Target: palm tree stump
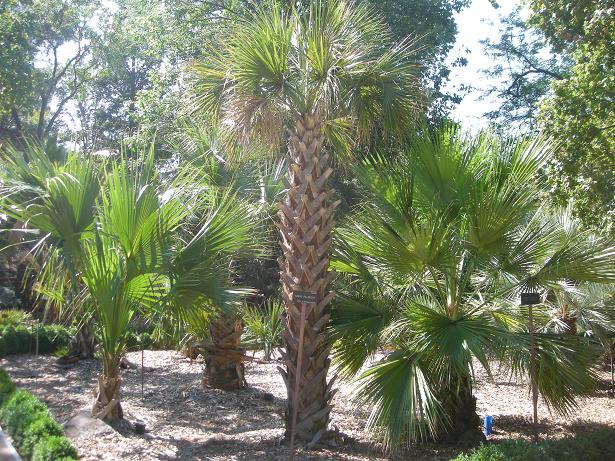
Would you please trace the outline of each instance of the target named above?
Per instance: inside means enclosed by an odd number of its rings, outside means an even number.
[[[98,377],[98,392],[92,410],[92,416],[105,421],[114,421],[123,418],[123,412],[120,401],[120,395],[121,379],[118,372],[118,376],[107,376],[102,372]]]
[[[473,395],[470,378],[466,377],[454,379],[451,387],[442,390],[440,400],[449,419],[446,429],[437,439],[447,443],[453,443],[463,447],[471,447],[477,445],[485,440],[485,436],[481,430],[481,420],[476,411],[476,397]]]
[[[211,321],[210,328],[210,340],[201,346],[202,351],[205,361],[205,369],[203,377],[203,385],[219,389],[228,390],[244,389],[247,385],[244,374],[244,362],[247,358],[243,349],[239,346],[244,327],[240,318],[224,314]]]
[[[293,412],[296,411],[296,439],[307,442],[313,442],[323,436],[327,429],[331,407],[330,402],[334,392],[332,388],[333,380],[327,384],[330,346],[325,340],[324,331],[330,316],[327,308],[334,294],[327,289],[335,274],[328,271],[329,251],[331,244],[331,231],[334,225],[334,211],[339,201],[327,207],[327,202],[333,192],[328,186],[328,178],[333,171],[328,166],[328,154],[322,155],[323,136],[321,121],[316,114],[305,114],[298,119],[289,141],[288,193],[284,202],[280,204],[280,228],[282,239],[281,245],[284,256],[280,258],[282,292],[287,314],[287,325],[283,335],[286,348],[282,353],[286,366],[286,371],[280,368],[288,393],[286,413],[286,437],[291,438]],[[300,290],[316,294],[316,303],[311,304],[295,302],[293,293]],[[303,336],[302,357],[299,357],[302,320],[305,327]],[[301,362],[302,366],[298,377],[297,364]]]

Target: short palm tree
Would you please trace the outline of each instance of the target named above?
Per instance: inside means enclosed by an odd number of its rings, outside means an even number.
[[[330,201],[333,193],[327,181],[331,174],[330,155],[335,152],[347,152],[357,139],[366,139],[374,127],[380,128],[386,137],[402,132],[399,128],[407,125],[415,112],[418,100],[418,68],[413,62],[413,45],[407,40],[395,45],[388,30],[366,5],[346,0],[313,0],[307,3],[266,2],[252,8],[230,26],[227,34],[207,58],[192,66],[194,100],[198,109],[219,116],[222,125],[240,135],[244,142],[265,141],[277,147],[287,139],[288,153],[288,188],[286,197],[279,206],[283,256],[280,260],[282,292],[287,314],[283,377],[287,387],[286,436],[290,436],[292,423],[296,416],[296,435],[301,440],[309,442],[321,438],[327,429],[333,392],[332,383],[327,381],[330,348],[323,334],[329,318],[329,303],[334,295],[328,290],[334,274],[327,270],[336,203]],[[316,304],[301,303],[293,299],[297,290],[316,294]]]
[[[38,290],[58,301],[65,301],[69,310],[79,306],[96,318],[103,364],[93,413],[98,419],[113,420],[123,417],[120,401],[120,360],[125,348],[128,325],[137,312],[147,316],[171,309],[185,320],[206,310],[228,309],[245,293],[242,289],[230,286],[228,255],[251,246],[252,220],[243,202],[215,191],[195,190],[192,185],[195,178],[188,173],[181,174],[164,190],[159,189],[151,151],[132,161],[126,159],[112,160],[107,171],[73,153],[65,165],[52,164],[44,170],[39,170],[36,162],[17,161],[2,196],[3,209],[26,224],[29,231],[43,233],[37,245],[50,241],[46,269],[41,272]],[[196,231],[189,235],[179,232],[183,221],[197,210],[202,218]],[[63,286],[66,279],[77,294],[69,299]],[[37,188],[31,187],[30,174],[39,174]],[[30,180],[21,183],[19,176]]]
[[[612,244],[581,231],[571,233],[541,205],[537,172],[551,151],[546,143],[527,139],[506,143],[484,135],[471,139],[450,126],[436,132],[422,132],[394,161],[374,155],[356,170],[369,198],[340,231],[333,267],[344,274],[345,288],[337,299],[334,315],[335,355],[345,376],[359,375],[358,396],[372,408],[368,426],[379,429],[389,447],[431,436],[472,444],[482,438],[472,387],[474,359],[489,372],[489,359],[499,359],[519,374],[527,374],[530,343],[527,326],[527,310],[518,307],[520,291],[537,291],[545,295],[563,282],[610,282],[615,276],[615,249]],[[591,366],[592,352],[578,336],[555,334],[542,327],[537,339],[538,387],[549,406],[564,412],[574,406],[574,395],[590,393],[594,384]],[[548,323],[548,315],[542,315],[543,327]],[[377,352],[385,350],[385,357],[378,359]]]

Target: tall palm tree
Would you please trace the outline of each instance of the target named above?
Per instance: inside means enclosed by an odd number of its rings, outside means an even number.
[[[328,426],[333,383],[327,381],[330,348],[324,334],[329,317],[329,304],[333,296],[328,287],[334,276],[328,268],[335,209],[339,202],[330,202],[334,192],[327,183],[331,174],[330,155],[335,152],[347,152],[356,140],[366,140],[373,127],[380,127],[386,137],[399,133],[398,129],[408,124],[418,104],[418,68],[413,62],[413,46],[409,39],[395,45],[388,30],[366,5],[347,0],[313,0],[308,3],[288,4],[273,1],[251,7],[247,13],[232,24],[218,46],[210,51],[210,57],[192,66],[194,99],[197,109],[218,115],[222,125],[236,132],[245,142],[262,141],[277,145],[286,138],[288,153],[288,188],[286,197],[279,205],[279,224],[283,256],[280,260],[282,292],[287,314],[284,357],[286,369],[282,374],[287,387],[286,436],[290,435],[293,418],[298,439],[309,442],[322,437]],[[317,301],[312,304],[293,300],[296,291],[313,292]]]
[[[106,172],[73,153],[66,165],[52,165],[39,176],[38,187],[31,188],[31,181],[21,182],[18,178],[38,174],[37,163],[17,162],[13,174],[2,193],[3,209],[24,222],[31,231],[42,233],[38,247],[48,240],[58,244],[48,246],[50,251],[39,281],[39,291],[54,299],[72,303],[66,307],[73,310],[78,306],[96,317],[103,365],[92,415],[110,421],[123,417],[120,399],[120,359],[125,350],[128,325],[137,312],[146,315],[172,310],[185,319],[216,308],[228,309],[246,292],[230,285],[228,255],[251,246],[252,220],[243,202],[216,191],[193,190],[194,176],[184,171],[168,188],[160,189],[153,165],[153,150],[132,162],[123,157],[118,161],[113,161]],[[185,219],[197,210],[202,218],[194,234],[183,234],[178,231]],[[63,285],[67,279],[77,295],[69,298]]]
[[[537,172],[551,151],[546,143],[527,139],[507,143],[484,135],[470,139],[449,126],[435,133],[423,132],[393,161],[375,155],[356,170],[369,198],[341,230],[333,266],[344,275],[345,287],[337,300],[334,314],[335,354],[342,373],[349,376],[359,375],[358,396],[373,409],[368,425],[379,430],[390,447],[430,436],[471,444],[481,439],[473,387],[473,360],[477,360],[489,372],[489,358],[496,358],[520,375],[528,374],[530,342],[527,325],[527,309],[518,307],[520,291],[539,291],[544,296],[563,282],[611,282],[615,276],[615,249],[611,243],[579,230],[572,232],[542,206]],[[537,338],[538,388],[549,406],[564,413],[574,407],[574,396],[591,392],[595,377],[590,367],[593,353],[578,336],[560,335],[545,328],[550,317],[541,314]],[[379,360],[376,354],[383,349],[389,353]]]

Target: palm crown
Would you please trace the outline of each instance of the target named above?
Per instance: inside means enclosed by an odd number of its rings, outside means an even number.
[[[563,224],[564,217],[549,214],[541,205],[536,173],[551,152],[548,143],[526,139],[515,143],[502,143],[484,134],[474,139],[465,137],[453,127],[422,135],[394,161],[376,156],[356,170],[371,198],[340,231],[334,267],[345,274],[348,287],[336,302],[334,335],[338,338],[336,353],[342,371],[347,375],[357,374],[368,360],[383,346],[394,352],[361,373],[362,397],[374,406],[369,425],[385,428],[385,441],[391,445],[431,434],[452,433],[458,435],[478,426],[471,395],[472,362],[475,358],[489,371],[489,357],[502,357],[518,374],[528,372],[527,311],[516,307],[519,292],[530,290],[547,294],[564,281],[604,283],[615,279],[614,249],[610,243]],[[592,353],[574,336],[562,338],[545,330],[538,337],[539,389],[550,406],[565,412],[574,406],[573,395],[590,392],[593,374],[587,372]]]
[[[361,134],[367,134],[374,123],[379,120],[387,130],[402,127],[416,111],[419,98],[417,65],[413,62],[414,44],[408,39],[394,46],[391,34],[368,6],[344,0],[317,0],[303,6],[285,8],[275,1],[256,6],[231,28],[220,49],[212,49],[210,58],[192,66],[196,108],[222,115],[226,122],[246,136],[255,133],[277,142],[284,120],[294,120],[298,114],[318,113],[327,123],[325,128],[333,142],[341,137],[347,127],[355,126]]]

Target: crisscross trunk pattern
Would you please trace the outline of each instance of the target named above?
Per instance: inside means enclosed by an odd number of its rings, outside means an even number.
[[[287,388],[286,437],[290,437],[294,409],[297,413],[296,439],[306,442],[314,442],[324,435],[327,429],[331,407],[330,402],[334,393],[332,389],[333,381],[327,382],[330,346],[325,339],[324,331],[330,316],[328,306],[333,296],[328,287],[334,275],[328,269],[331,234],[334,224],[334,211],[340,201],[328,205],[333,192],[327,183],[332,170],[329,166],[329,156],[322,151],[323,141],[322,122],[317,114],[304,114],[298,118],[289,140],[288,194],[280,206],[278,227],[281,233],[281,244],[283,255],[280,259],[282,293],[287,315],[287,324],[284,334],[285,349],[282,353],[287,369],[280,369]],[[295,390],[299,358],[302,309],[305,322],[302,359],[297,396]],[[294,291],[316,292],[316,303],[300,303],[293,300]]]
[[[235,316],[224,314],[212,320],[209,327],[210,335],[210,340],[201,347],[205,361],[205,370],[203,378],[203,385],[219,389],[230,390],[242,389],[246,387],[246,381],[244,375],[244,366],[243,362],[247,359],[242,348],[240,347],[241,337],[244,328],[241,319]]]

